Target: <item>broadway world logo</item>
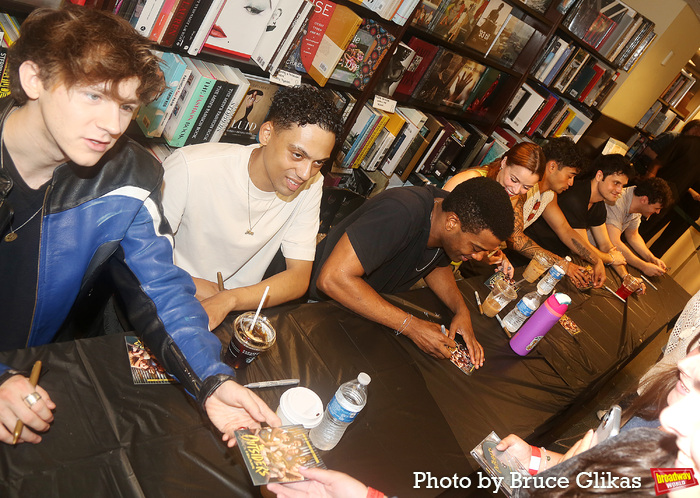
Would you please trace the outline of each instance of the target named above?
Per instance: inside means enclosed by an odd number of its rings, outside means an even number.
[[[651,473],[654,480],[656,495],[668,493],[675,490],[698,486],[698,480],[691,468],[651,468]]]

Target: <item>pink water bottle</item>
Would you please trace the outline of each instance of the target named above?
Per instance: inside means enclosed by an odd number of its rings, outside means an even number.
[[[522,356],[527,355],[562,316],[566,311],[571,300],[568,295],[561,293],[555,293],[547,299],[510,340],[510,345],[514,352]]]

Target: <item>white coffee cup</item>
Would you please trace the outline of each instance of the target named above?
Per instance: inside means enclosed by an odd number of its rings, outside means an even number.
[[[276,412],[282,421],[282,426],[291,425],[302,425],[308,429],[314,428],[321,423],[323,416],[323,404],[318,395],[308,388],[302,387],[294,387],[284,392],[281,397],[279,406]]]

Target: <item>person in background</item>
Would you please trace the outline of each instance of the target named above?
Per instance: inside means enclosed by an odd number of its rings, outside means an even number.
[[[468,169],[458,173],[448,180],[442,188],[450,193],[459,184],[469,179],[483,177],[494,179],[503,187],[511,200],[515,215],[515,233],[522,220],[522,210],[518,211],[515,207],[521,195],[527,193],[540,179],[544,170],[544,155],[541,147],[533,143],[527,142],[517,143],[500,158],[484,166]],[[507,276],[512,277],[513,267],[502,251],[499,251],[483,262],[489,264],[497,264]]]
[[[342,125],[337,109],[320,90],[309,85],[281,88],[273,100],[267,119],[261,126],[258,144],[247,146],[223,143],[205,143],[179,149],[165,160],[163,203],[165,215],[174,233],[174,263],[190,273],[197,287],[197,294],[209,316],[211,329],[219,325],[229,312],[255,309],[267,285],[270,289],[265,306],[274,306],[303,296],[307,292],[316,246],[323,179],[320,169],[328,160]],[[267,269],[280,249],[284,255],[285,269],[265,279]],[[217,272],[222,272],[225,290],[219,292],[216,280]]]
[[[506,242],[510,256],[516,264],[523,265],[538,252],[546,253],[553,261],[563,261],[562,257],[540,246],[524,233],[524,230],[536,221],[556,195],[563,192],[573,184],[573,179],[583,166],[583,159],[575,145],[570,139],[556,138],[549,141],[543,150],[538,145],[527,142],[519,143],[505,153],[503,158],[484,167],[470,169],[459,173],[446,183],[444,189],[449,191],[462,181],[477,176],[488,176],[499,182],[510,196],[515,218],[515,227],[513,233]],[[602,286],[605,279],[604,264],[590,251],[585,251],[585,240],[571,228],[564,217],[555,220],[560,224],[555,229],[562,239],[569,241],[569,247],[576,253],[586,258],[595,265],[594,278],[596,286]],[[567,276],[582,288],[588,284],[583,268],[573,263],[566,265]],[[496,254],[489,262],[499,261],[500,254]]]
[[[651,276],[660,276],[666,272],[666,264],[652,253],[639,233],[639,228],[642,218],[649,219],[652,215],[657,214],[665,207],[671,205],[673,200],[671,190],[662,178],[650,178],[642,181],[637,185],[625,188],[615,204],[606,204],[607,215],[605,224],[609,238],[613,246],[620,250],[628,264]],[[589,241],[594,242],[592,233],[589,232]],[[621,240],[624,234],[625,241]]]
[[[614,265],[616,269],[626,263],[623,254],[612,245],[608,236],[605,222],[607,215],[604,203],[614,203],[621,193],[631,174],[632,168],[622,155],[600,155],[593,163],[588,176],[577,181],[557,198],[549,203],[540,217],[526,229],[525,233],[541,246],[563,257],[568,253],[569,246],[573,246],[577,253],[589,261],[601,260],[605,265]],[[559,231],[567,225],[574,229],[580,237],[572,238]],[[588,228],[593,233],[597,246],[591,245],[587,238]],[[597,279],[596,286],[602,286],[602,282]],[[626,273],[624,268],[619,272]]]
[[[658,157],[655,158],[646,176],[662,178],[668,183],[673,193],[674,205],[666,207],[661,214],[654,219],[642,222],[640,233],[647,242],[663,228],[663,231],[650,247],[651,252],[658,257],[662,257],[667,250],[677,241],[690,225],[689,221],[695,221],[700,215],[700,164],[697,159],[700,155],[700,120],[695,120],[688,123],[680,134],[671,134],[672,140],[664,142],[664,147],[659,149]],[[680,208],[683,214],[677,212],[675,208]]]
[[[69,5],[61,9],[35,9],[22,24],[20,37],[8,51],[11,96],[0,100],[0,174],[3,187],[0,199],[6,222],[0,228],[0,301],[3,312],[1,351],[36,346],[52,342],[73,306],[91,286],[103,268],[111,270],[136,331],[163,364],[197,400],[230,447],[235,443],[234,430],[242,426],[256,427],[264,422],[279,426],[280,420],[255,394],[234,382],[234,371],[220,361],[221,342],[209,332],[207,315],[195,298],[192,278],[173,264],[171,237],[160,204],[162,168],[151,154],[123,135],[138,105],[152,101],[164,87],[163,75],[149,41],[139,35],[123,18],[101,11]],[[19,442],[40,443],[38,432],[49,430],[56,404],[41,386],[34,388],[24,374],[7,365],[0,365],[0,441],[12,443],[13,429],[19,419],[24,425]]]
[[[483,349],[475,337],[468,308],[454,278],[449,262],[483,258],[513,232],[513,212],[504,189],[495,181],[485,178],[476,178],[459,184],[451,194],[433,187],[405,187],[387,190],[369,200],[331,229],[328,235],[318,246],[310,288],[310,296],[316,299],[331,298],[359,314],[407,336],[423,351],[437,358],[449,358],[454,336],[459,332],[463,337],[474,365],[479,366],[483,363]],[[380,294],[406,291],[422,277],[428,286],[454,314],[447,336],[443,334],[438,324],[422,320],[390,304]]]

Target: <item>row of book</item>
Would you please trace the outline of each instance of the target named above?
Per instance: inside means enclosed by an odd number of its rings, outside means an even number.
[[[656,136],[674,127],[681,119],[675,111],[657,100],[642,117],[637,124],[636,128],[645,132],[652,136]]]
[[[335,172],[359,168],[369,171],[380,171],[387,177],[395,175],[405,182],[412,173],[419,173],[443,179],[453,174],[466,163],[470,163],[486,141],[486,136],[475,127],[452,120],[407,106],[398,106],[392,114],[374,108],[367,102],[360,111],[359,116],[343,144],[334,165]]]
[[[400,80],[389,94],[402,101],[410,100],[424,103],[432,107],[440,107],[462,111],[478,116],[486,113],[491,107],[499,105],[503,97],[501,92],[510,75],[494,68],[486,66],[444,47],[435,45],[413,36],[405,47],[415,55],[412,63],[406,68]]]
[[[629,72],[656,37],[654,30],[655,24],[637,12],[620,0],[578,0],[565,17],[562,23],[570,32],[592,47],[615,66]]]
[[[531,73],[532,77],[553,90],[560,93],[568,98],[574,99],[590,107],[599,107],[611,93],[619,76],[619,72],[614,70],[584,49],[555,35],[547,45],[540,56],[535,62]]]
[[[522,14],[502,0],[422,0],[413,19],[412,25],[456,45],[468,47],[490,58],[507,67],[511,67],[535,31],[533,27],[521,19]],[[537,6],[545,6],[545,2],[540,2]]]
[[[7,48],[13,44],[19,36],[19,28],[21,21],[16,17],[0,11],[0,29],[2,32],[1,38],[2,42],[2,46]]]
[[[681,69],[681,71],[668,86],[659,99],[666,103],[670,106],[675,107],[681,102],[695,84],[697,80],[692,74],[684,69]]]
[[[536,135],[543,138],[566,136],[577,142],[592,122],[592,115],[589,111],[578,106],[570,100],[561,97],[542,87],[523,84],[509,105],[505,113],[504,122],[517,133],[524,134],[529,137]]]
[[[154,102],[139,108],[135,120],[145,136],[150,138],[161,137],[171,146],[176,147],[202,142],[233,141],[252,144],[277,88],[266,80],[243,74],[239,69],[226,65],[201,61],[169,52],[160,53],[167,88]]]
[[[375,12],[384,19],[390,20],[399,25],[403,26],[414,10],[419,0],[350,0],[353,2]]]

